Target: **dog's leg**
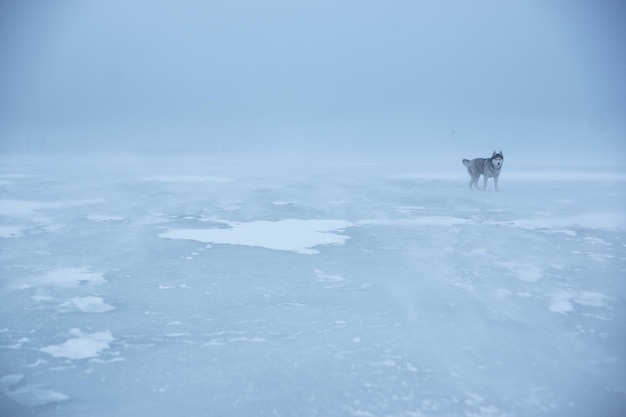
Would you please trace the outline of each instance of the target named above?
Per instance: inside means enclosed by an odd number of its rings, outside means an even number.
[[[474,172],[474,173],[471,174],[471,179],[469,184],[470,188],[471,191],[473,188],[474,187],[479,190],[478,181],[480,177],[480,176],[479,172],[478,174]]]
[[[494,177],[494,186],[496,191],[499,191],[498,186],[498,180],[499,176],[497,175],[495,176]]]
[[[483,175],[484,180],[483,181],[483,186],[482,190],[485,191],[487,186],[488,177],[485,175]]]

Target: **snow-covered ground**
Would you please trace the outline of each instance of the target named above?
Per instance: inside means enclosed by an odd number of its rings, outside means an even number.
[[[521,416],[619,416],[626,411],[626,178],[621,173],[565,172],[554,166],[551,173],[517,169],[505,160],[499,191],[469,192],[468,177],[459,161],[436,175],[397,163],[351,163],[285,164],[199,158],[118,163],[3,158],[0,175],[0,415],[61,417],[200,416]]]

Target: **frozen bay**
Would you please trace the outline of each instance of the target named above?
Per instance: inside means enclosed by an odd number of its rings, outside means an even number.
[[[115,162],[6,159],[0,169],[0,412],[4,416],[353,416],[618,416],[626,409],[626,306],[626,181],[621,173],[591,173],[553,170],[559,174],[521,172],[505,161],[499,191],[470,192],[461,160],[442,173],[420,172],[407,163],[349,163],[289,164],[231,161],[198,158]]]

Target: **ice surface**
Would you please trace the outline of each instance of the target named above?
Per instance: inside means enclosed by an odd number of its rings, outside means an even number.
[[[626,220],[626,177],[621,173],[568,173],[546,176],[515,171],[510,163],[501,175],[500,191],[468,192],[466,174],[458,160],[449,172],[437,174],[418,171],[410,164],[363,163],[253,164],[207,158],[151,160],[107,168],[86,160],[76,164],[5,157],[0,173],[0,415],[5,416],[315,416],[621,416],[626,408]]]

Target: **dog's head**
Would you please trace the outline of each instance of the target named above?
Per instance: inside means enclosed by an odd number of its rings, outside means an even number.
[[[494,150],[491,157],[493,167],[496,169],[500,169],[503,163],[503,154],[501,150],[497,154],[495,150]]]

